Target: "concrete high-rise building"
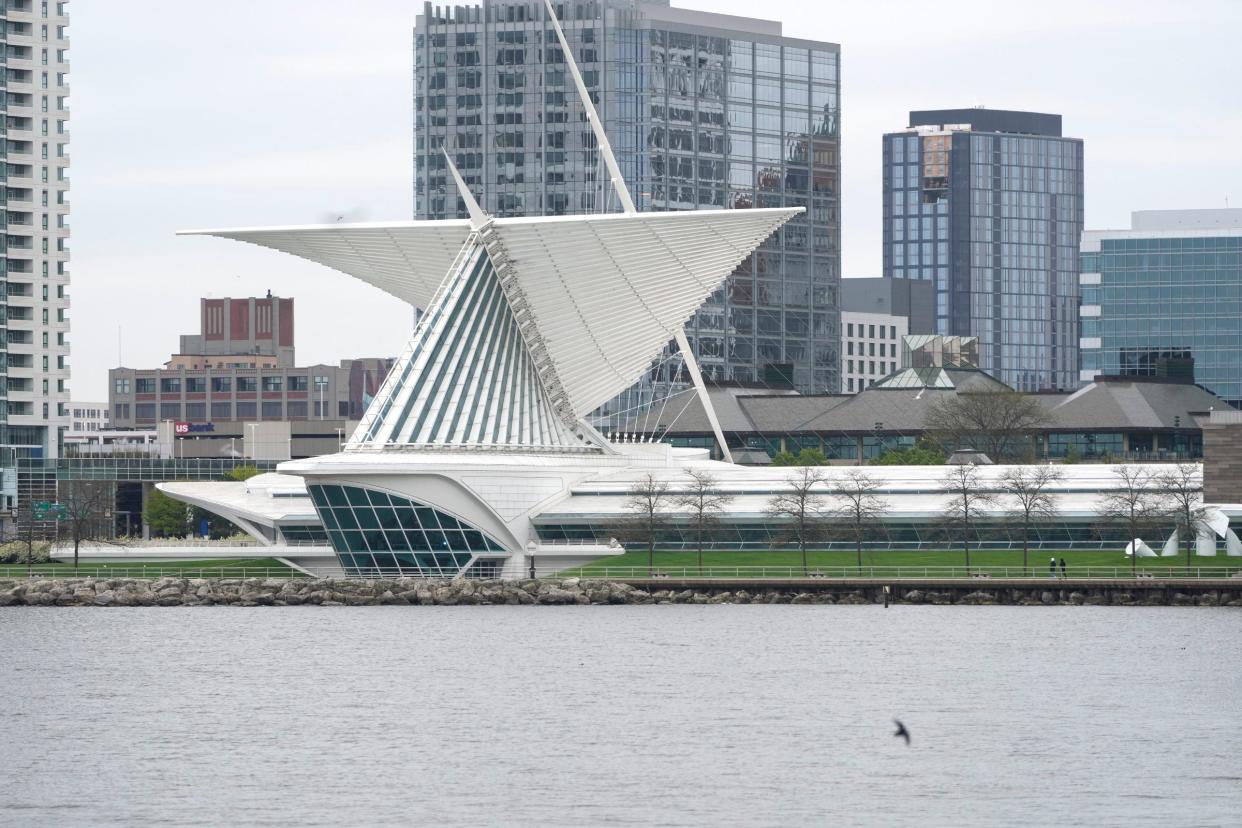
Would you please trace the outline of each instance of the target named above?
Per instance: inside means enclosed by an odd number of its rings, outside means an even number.
[[[792,382],[802,391],[836,391],[839,386],[839,315],[837,295],[840,263],[839,46],[784,36],[778,22],[674,8],[665,0],[589,0],[556,8],[640,213],[701,208],[807,207],[742,263],[723,288],[713,293],[685,328],[706,377],[719,380]],[[415,28],[415,214],[420,220],[465,217],[441,151],[447,149],[485,211],[500,217],[616,212],[617,203],[542,2],[485,2],[472,6],[424,6]],[[654,256],[672,256],[671,251],[652,250]]]
[[[936,292],[936,333],[979,338],[981,369],[1022,391],[1074,388],[1078,380],[1078,246],[1083,225],[1083,141],[1063,136],[1060,115],[975,108],[911,112],[907,130],[883,135],[883,275],[933,281]]]
[[[870,278],[850,278],[841,280],[841,324],[842,338],[841,365],[843,393],[857,393],[901,368],[901,343],[908,334],[934,334],[934,292],[932,282],[923,280]]]
[[[1194,381],[1238,407],[1242,402],[1242,208],[1133,212],[1129,230],[1086,231],[1081,246],[1082,382],[1089,382],[1098,375],[1179,376]]]
[[[3,192],[6,221],[2,264],[6,288],[1,294],[4,312],[0,317],[4,330],[0,342],[6,351],[0,369],[0,466],[11,466],[21,457],[57,457],[69,418],[69,250],[68,3],[10,0],[0,4],[0,34],[5,50],[5,91],[0,97],[6,134],[0,145],[6,170]]]

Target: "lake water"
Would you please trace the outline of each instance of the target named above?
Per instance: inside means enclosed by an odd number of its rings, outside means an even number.
[[[22,608],[0,612],[0,824],[25,825],[507,825],[1092,825],[1236,825],[1242,813],[1242,613],[1227,608],[674,606],[107,609]],[[892,717],[903,719],[914,738],[910,748],[892,736]]]

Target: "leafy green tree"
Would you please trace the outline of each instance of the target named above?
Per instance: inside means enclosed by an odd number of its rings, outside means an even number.
[[[252,465],[241,465],[233,468],[225,474],[225,479],[231,481],[244,481],[261,473],[259,469]]]
[[[871,464],[888,466],[895,465],[941,465],[945,463],[946,456],[941,448],[935,442],[922,437],[913,447],[902,449],[889,449],[871,462]]]
[[[191,510],[188,505],[165,494],[158,489],[152,488],[146,500],[143,511],[143,519],[153,532],[166,537],[183,537],[190,533]]]
[[[829,465],[829,461],[823,451],[817,448],[802,448],[797,455],[787,451],[781,451],[772,458],[772,466],[820,466]]]

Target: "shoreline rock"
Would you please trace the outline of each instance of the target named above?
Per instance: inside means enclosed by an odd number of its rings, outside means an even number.
[[[649,591],[625,582],[575,578],[534,580],[318,579],[245,579],[175,578],[141,579],[84,577],[70,578],[0,579],[0,608],[25,606],[112,607],[245,606],[249,607],[314,606],[441,606],[538,605],[748,604],[851,605],[884,604],[883,587],[833,583],[812,586],[752,583],[745,586],[668,588]],[[1138,589],[1127,585],[1105,584],[1052,590],[1046,585],[1020,586],[959,586],[921,583],[909,585],[893,584],[889,598],[892,604],[994,606],[1141,606],[1242,607],[1242,582],[1235,588],[1179,586]]]

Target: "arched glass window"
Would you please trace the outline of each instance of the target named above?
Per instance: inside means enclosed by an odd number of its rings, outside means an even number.
[[[475,556],[501,556],[507,553],[502,545],[476,528],[432,507],[397,496],[356,486],[309,485],[308,490],[342,566],[349,575],[395,574],[455,576],[461,572]]]

